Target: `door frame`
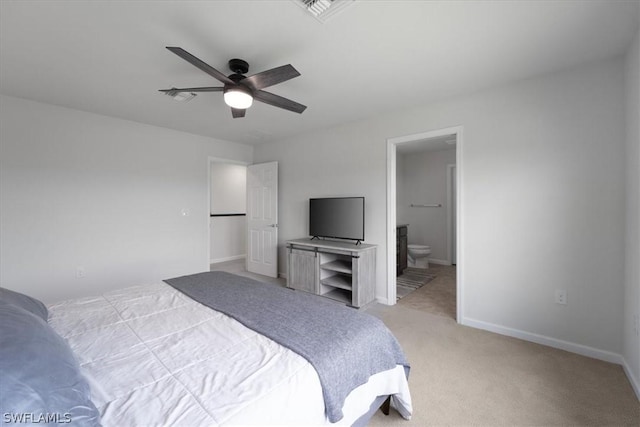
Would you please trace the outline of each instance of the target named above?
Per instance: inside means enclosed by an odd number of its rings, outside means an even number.
[[[457,182],[455,174],[457,171],[456,164],[448,164],[447,169],[446,184],[447,210],[446,214],[447,218],[447,234],[446,232],[447,240],[446,245],[447,255],[447,262],[451,265],[456,264],[457,261],[453,254],[457,248],[453,241],[454,230],[456,225],[457,225],[453,218],[457,218],[457,209],[452,209],[452,205],[454,205],[454,197],[457,193]]]
[[[456,182],[457,186],[456,197],[456,207],[457,211],[456,220],[457,233],[456,238],[457,257],[456,278],[456,321],[461,324],[464,317],[464,223],[463,184],[463,125],[437,129],[416,134],[387,138],[387,278],[387,299],[386,304],[393,306],[396,302],[396,176],[397,145],[442,136],[456,134]]]
[[[212,156],[208,156],[207,159],[207,198],[206,212],[207,228],[208,233],[207,236],[207,272],[210,268],[211,262],[211,169],[212,163],[223,163],[249,166],[251,162],[237,160],[217,157]]]

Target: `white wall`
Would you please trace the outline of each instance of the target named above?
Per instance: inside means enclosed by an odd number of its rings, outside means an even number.
[[[246,184],[247,168],[245,165],[222,162],[223,161],[211,161],[210,171],[211,187],[211,205],[210,209],[212,214],[246,213]]]
[[[0,101],[0,215],[0,286],[31,294],[46,301],[99,293],[108,289],[150,282],[208,269],[208,223],[209,219],[208,192],[208,157],[213,156],[251,162],[252,147],[16,98],[1,96]],[[85,278],[76,278],[76,267],[84,267]]]
[[[571,343],[601,352],[600,357],[622,352],[623,269],[624,249],[624,155],[623,64],[619,58],[508,85],[488,91],[353,123],[255,148],[255,161],[280,161],[280,241],[306,235],[306,200],[313,196],[360,194],[367,197],[366,220],[366,241],[378,245],[376,295],[387,299],[386,266],[386,139],[460,125],[464,126],[463,179],[458,185],[463,195],[464,246],[457,251],[465,261],[463,322],[505,333],[547,338],[557,343]],[[568,290],[568,306],[554,304],[555,289]],[[280,251],[280,271],[284,271],[285,257]]]
[[[210,243],[211,247],[210,252],[210,263],[216,263],[241,259],[246,257],[246,229],[247,225],[245,216],[226,216],[224,217],[211,217],[210,222],[210,230],[211,236]]]
[[[636,393],[640,399],[640,338],[638,334],[640,310],[640,30],[627,54],[625,72],[626,114],[626,180],[627,184],[626,189],[625,289],[624,300],[624,356],[626,363],[627,374],[631,377]]]
[[[228,163],[220,161],[212,161],[210,166],[211,190],[211,214],[227,214],[246,213],[246,185],[247,169],[246,165]],[[246,216],[216,216],[210,218],[211,247],[210,252],[210,263],[240,259],[246,256]]]
[[[428,245],[431,247],[431,254],[429,258],[438,262],[446,262],[449,258],[447,250],[447,165],[456,163],[456,153],[455,149],[432,151],[426,151],[397,155],[398,168],[403,176],[401,182],[396,184],[396,196],[397,204],[396,215],[398,224],[409,224],[408,231],[408,243]],[[411,204],[441,204],[441,207],[410,207]]]

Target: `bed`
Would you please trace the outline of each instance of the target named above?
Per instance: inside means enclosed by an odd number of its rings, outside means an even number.
[[[196,426],[237,425],[364,425],[385,399],[407,420],[412,416],[411,398],[407,382],[409,367],[395,338],[378,319],[324,298],[222,272],[208,272],[105,293],[101,296],[63,301],[43,309],[36,300],[4,290],[0,295],[1,348],[16,342],[5,330],[19,331],[25,326],[14,319],[29,312],[28,322],[36,323],[36,317],[48,320],[45,326],[54,332],[56,346],[67,345],[74,361],[65,360],[57,369],[51,356],[46,356],[44,366],[27,366],[27,377],[15,374],[17,385],[2,386],[0,401],[4,423],[16,422],[7,417],[28,413],[33,419],[44,416],[80,425],[137,426],[185,425]],[[26,366],[11,359],[31,360],[40,356],[20,354],[29,350],[22,337],[15,350],[4,350],[0,362],[4,379]],[[48,376],[52,370],[59,374],[53,385],[44,383],[49,395],[30,408],[24,400],[33,400],[34,386],[26,390],[21,385],[38,376]],[[74,388],[77,402],[55,402],[57,389]],[[41,338],[32,353],[45,353]],[[78,377],[63,371],[78,368]]]

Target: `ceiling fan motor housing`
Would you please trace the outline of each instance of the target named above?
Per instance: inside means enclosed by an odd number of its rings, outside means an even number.
[[[253,96],[253,93],[251,89],[247,86],[243,84],[237,83],[244,78],[242,75],[243,78],[238,80],[233,79],[236,83],[237,84],[230,85],[232,84],[225,84],[224,87],[223,92],[226,92],[230,90],[240,91],[248,94],[249,95]]]
[[[249,64],[245,61],[241,59],[232,59],[228,62],[230,70],[237,74],[245,74],[248,72],[249,68]]]
[[[237,73],[229,75],[229,79],[231,79],[235,84],[224,84],[224,93],[232,89],[237,91],[241,91],[249,95],[253,96],[252,90],[246,85],[239,83],[246,78],[245,76]]]

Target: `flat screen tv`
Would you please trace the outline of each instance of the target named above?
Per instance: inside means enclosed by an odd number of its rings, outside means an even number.
[[[357,244],[364,240],[364,197],[341,197],[337,198],[311,198],[309,201],[309,234],[314,238],[327,238],[355,240]]]

